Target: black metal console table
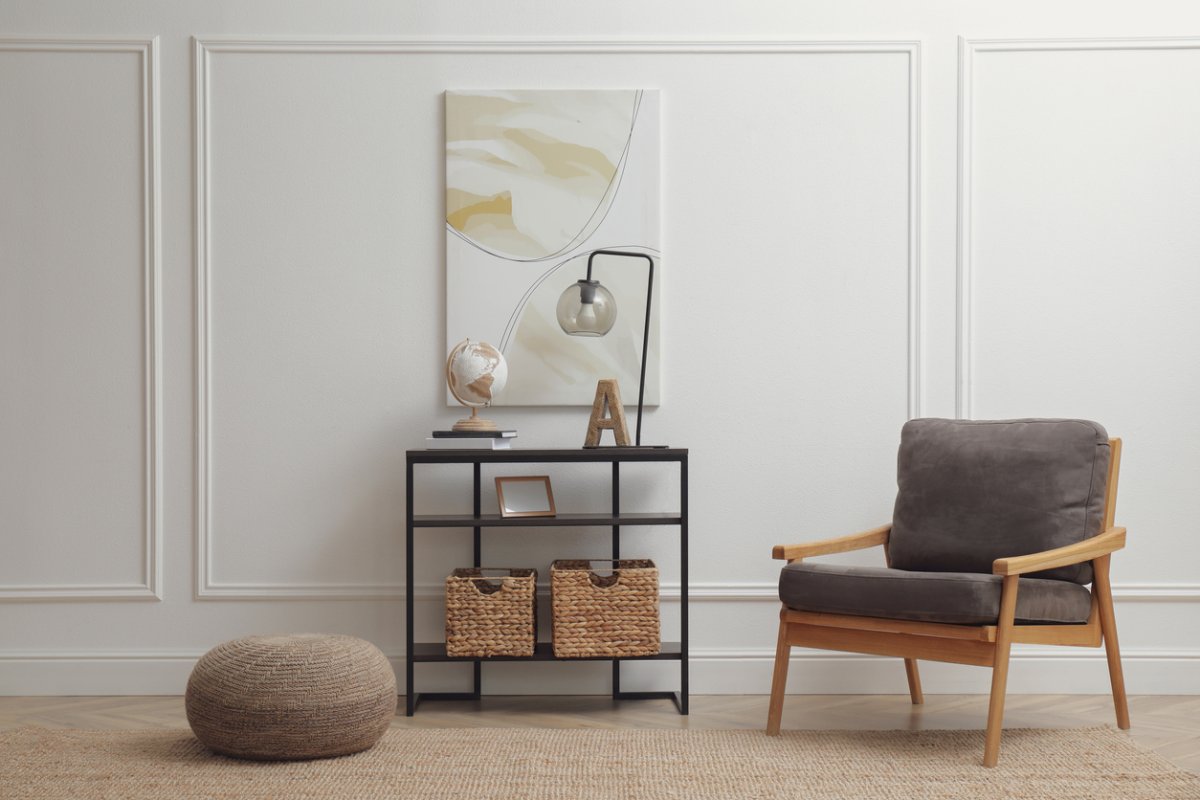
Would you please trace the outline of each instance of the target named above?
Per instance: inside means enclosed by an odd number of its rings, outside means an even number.
[[[481,670],[483,661],[572,661],[591,660],[612,662],[612,698],[617,699],[672,699],[681,714],[688,714],[688,449],[608,447],[589,449],[433,450],[407,450],[406,489],[407,515],[406,560],[406,715],[412,716],[420,701],[478,699],[481,695]],[[459,658],[447,656],[444,642],[414,642],[414,531],[419,528],[473,528],[473,566],[481,566],[483,528],[574,526],[610,526],[612,559],[619,559],[621,526],[678,526],[680,547],[680,642],[663,642],[657,655],[623,658],[557,659],[549,642],[539,642],[532,657]],[[481,510],[481,465],[518,463],[611,463],[611,513],[559,513],[554,517],[506,518]],[[649,462],[678,463],[680,472],[680,503],[678,512],[654,513],[622,513],[620,507],[620,464]],[[473,514],[448,515],[414,514],[414,466],[420,464],[471,464],[473,471]],[[679,661],[680,665],[680,692],[622,692],[620,688],[620,663],[627,660]],[[414,664],[422,662],[474,663],[473,691],[460,693],[416,693],[414,682]]]

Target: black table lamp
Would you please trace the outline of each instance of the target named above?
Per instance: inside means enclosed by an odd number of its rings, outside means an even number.
[[[556,314],[559,325],[565,333],[575,336],[600,337],[606,335],[613,327],[617,314],[616,302],[610,291],[593,278],[593,259],[599,255],[644,259],[648,267],[645,322],[642,348],[635,441],[635,446],[640,446],[646,369],[650,326],[654,264],[651,256],[639,253],[600,249],[594,251],[588,256],[586,277],[569,286],[561,295],[557,305]]]

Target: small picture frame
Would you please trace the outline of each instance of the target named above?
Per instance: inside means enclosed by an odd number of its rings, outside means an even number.
[[[501,517],[554,517],[556,512],[549,476],[542,476],[512,476],[495,478],[497,497]]]

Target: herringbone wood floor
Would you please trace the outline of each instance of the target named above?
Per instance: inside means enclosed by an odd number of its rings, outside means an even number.
[[[604,697],[488,697],[479,702],[461,701],[422,704],[413,718],[402,717],[402,709],[392,724],[396,727],[486,727],[735,728],[760,728],[765,725],[767,697],[755,696],[693,696],[691,716],[679,717],[670,701],[613,701]],[[984,728],[988,698],[982,695],[927,695],[924,706],[911,706],[907,695],[863,695],[833,696],[800,695],[787,697],[783,728],[832,729]],[[0,697],[0,730],[23,726],[117,729],[187,727],[182,697]],[[1200,774],[1200,696],[1139,696],[1130,698],[1133,741],[1184,768]],[[1006,704],[1005,727],[1077,727],[1115,724],[1110,697],[1095,695],[1011,695]]]

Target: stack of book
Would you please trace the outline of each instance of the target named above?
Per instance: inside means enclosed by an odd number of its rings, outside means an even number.
[[[432,432],[432,436],[426,439],[428,449],[511,449],[512,441],[517,435],[516,430],[474,431],[464,431],[445,430]]]

